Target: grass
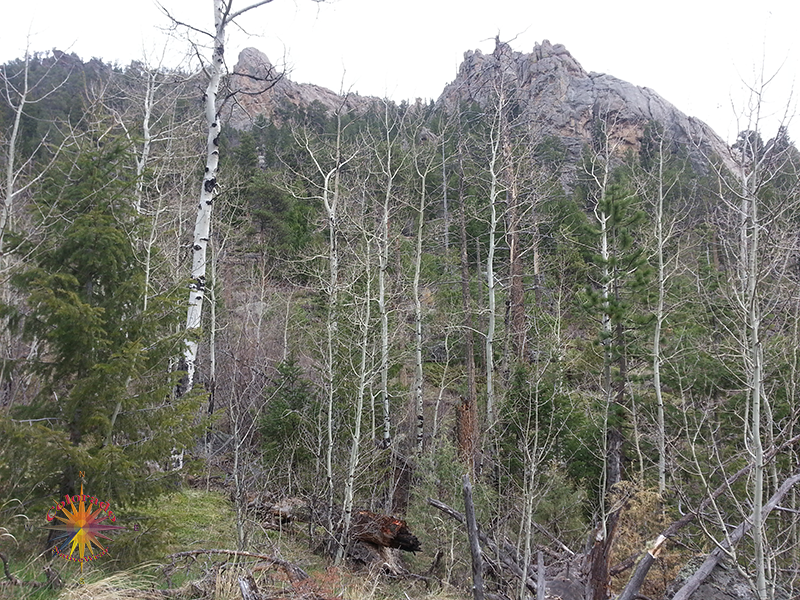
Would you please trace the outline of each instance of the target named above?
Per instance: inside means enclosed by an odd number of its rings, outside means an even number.
[[[188,489],[163,498],[149,508],[144,516],[151,524],[160,528],[166,527],[169,539],[169,547],[172,552],[198,549],[235,547],[236,542],[234,509],[226,496],[221,492],[210,492]]]
[[[200,555],[173,561],[167,557],[173,553],[197,550],[236,548],[235,510],[224,492],[185,489],[141,506],[120,512],[120,521],[127,529],[114,535],[110,547],[110,556],[85,565],[82,576],[75,565],[56,558],[52,563],[66,583],[66,587],[58,591],[40,588],[0,586],[0,599],[20,600],[147,600],[164,597],[156,590],[168,587],[172,590],[171,597],[185,599],[202,597],[212,600],[240,600],[239,578],[252,574],[262,594],[300,600],[459,600],[464,595],[444,583],[429,588],[424,582],[406,579],[391,580],[376,572],[353,572],[347,569],[331,567],[323,557],[310,552],[305,528],[290,525],[282,532],[255,529],[251,536],[249,551],[282,558],[303,568],[310,576],[308,580],[291,582],[283,571],[257,559],[223,555]],[[52,558],[45,556],[30,558],[42,544],[41,532],[37,531],[22,539],[11,571],[23,580],[43,580],[42,567]],[[410,558],[409,565],[413,571],[424,570],[430,556]]]

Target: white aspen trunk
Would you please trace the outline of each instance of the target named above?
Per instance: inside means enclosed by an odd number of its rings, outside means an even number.
[[[430,437],[432,444],[435,444],[438,436],[439,428],[439,413],[445,391],[447,388],[449,365],[451,359],[449,338],[450,332],[446,330],[444,343],[445,345],[446,361],[442,373],[439,385],[439,390],[434,407]]]
[[[144,111],[142,123],[142,147],[141,152],[136,161],[136,180],[134,208],[137,214],[141,214],[144,194],[144,182],[142,176],[147,165],[151,148],[151,120],[156,88],[156,80],[157,72],[154,68],[147,71],[147,80],[143,105]]]
[[[661,386],[661,362],[660,339],[664,318],[665,288],[666,282],[664,260],[664,249],[665,241],[663,225],[663,207],[664,193],[663,168],[664,164],[663,149],[663,139],[659,139],[659,168],[655,226],[656,230],[657,258],[658,297],[655,315],[655,321],[653,337],[653,382],[657,405],[658,450],[659,454],[658,463],[658,488],[659,494],[663,499],[666,489],[666,444],[665,409]]]
[[[324,202],[328,217],[329,237],[329,277],[326,352],[326,441],[325,465],[328,496],[328,521],[329,531],[333,532],[333,503],[334,491],[333,468],[333,450],[334,446],[333,431],[333,417],[335,393],[335,349],[338,324],[337,304],[338,300],[338,262],[337,233],[337,216],[336,212],[337,198],[336,190],[329,198],[330,172],[325,182]],[[335,173],[338,182],[338,167]]]
[[[381,326],[381,388],[380,392],[383,410],[383,433],[382,446],[387,449],[391,444],[391,424],[390,399],[388,387],[389,353],[388,330],[388,311],[386,303],[386,284],[388,271],[389,245],[389,204],[392,192],[394,177],[393,165],[392,144],[389,121],[389,104],[385,101],[385,126],[387,150],[385,172],[386,178],[386,189],[383,201],[380,228],[378,296],[378,304]]]
[[[192,245],[192,264],[187,313],[186,328],[188,333],[195,334],[201,329],[202,311],[206,287],[207,246],[210,238],[213,201],[217,184],[217,178],[221,124],[217,102],[217,98],[224,69],[225,32],[226,26],[241,14],[272,1],[262,0],[236,12],[231,11],[233,0],[213,0],[214,23],[213,49],[210,63],[207,68],[209,78],[204,97],[204,115],[207,128],[206,157],[205,167],[200,192]],[[189,336],[186,341],[186,348],[184,355],[186,374],[184,393],[191,391],[194,381],[198,348],[198,342]]]
[[[359,458],[361,435],[361,424],[363,412],[364,398],[367,386],[367,358],[372,300],[371,295],[370,242],[367,241],[366,272],[367,276],[364,315],[361,326],[361,351],[359,371],[358,375],[359,379],[356,400],[354,429],[352,434],[351,449],[344,489],[343,514],[343,523],[342,532],[335,560],[335,565],[340,565],[343,559],[348,540],[353,508],[354,487],[356,471],[359,463]]]
[[[37,147],[21,165],[17,167],[17,144],[20,132],[21,118],[27,106],[41,102],[59,89],[68,81],[68,74],[63,81],[35,99],[30,98],[39,85],[46,79],[50,71],[57,63],[53,63],[32,85],[29,76],[30,59],[29,48],[25,49],[22,89],[15,89],[4,69],[2,75],[5,99],[14,116],[12,129],[6,145],[8,150],[5,174],[5,189],[0,201],[0,254],[3,258],[2,268],[7,267],[4,243],[4,235],[13,218],[15,198],[21,193],[43,178],[49,169],[56,161],[62,148],[71,141],[74,135],[67,135],[57,148],[51,151],[49,162],[34,176],[21,185],[19,179],[22,174],[27,171],[35,155],[46,143],[47,133],[38,143]]]
[[[534,500],[534,494],[535,490],[534,485],[537,461],[536,457],[538,453],[538,430],[534,430],[534,439],[533,450],[530,449],[527,438],[525,442],[526,466],[525,473],[523,525],[523,554],[522,575],[520,579],[519,599],[524,599],[527,594],[528,568],[530,564],[531,552],[531,534],[533,518]],[[542,576],[541,571],[537,575]]]
[[[236,406],[235,393],[228,394],[228,403],[229,415],[233,430],[233,449],[234,459],[233,470],[236,518],[237,549],[241,551],[246,547],[245,514],[246,506],[244,485],[241,470],[243,440],[241,434],[241,429],[240,416]]]
[[[216,391],[216,336],[217,332],[216,321],[216,297],[214,285],[209,287],[210,299],[210,320],[209,343],[209,358],[208,391],[209,398],[207,412],[209,416],[213,415],[215,409]],[[213,253],[211,264],[212,283],[216,281],[216,269],[218,257],[218,250],[214,245],[211,249]],[[207,456],[211,457],[212,446],[212,442],[209,429],[206,442]],[[234,438],[234,442],[238,444],[238,439]]]
[[[767,596],[764,545],[763,516],[764,458],[761,427],[761,404],[763,369],[763,353],[760,336],[760,327],[761,317],[757,286],[759,271],[759,229],[757,200],[754,193],[749,200],[749,221],[748,226],[750,242],[747,259],[747,320],[749,345],[748,350],[751,369],[750,378],[751,413],[751,451],[754,464],[753,473],[753,534],[756,574],[756,590],[760,600],[766,600]]]
[[[413,284],[415,331],[415,369],[414,398],[416,425],[416,438],[415,451],[418,457],[422,454],[424,437],[424,418],[423,387],[424,383],[422,353],[422,309],[420,297],[420,278],[422,255],[422,244],[424,221],[426,176],[428,171],[421,173],[417,170],[421,180],[420,201],[418,211],[415,259],[415,266]]]
[[[337,133],[335,167],[324,174],[323,189],[323,203],[328,220],[329,238],[329,249],[328,312],[326,330],[326,396],[326,440],[325,463],[328,498],[328,530],[333,533],[333,506],[334,498],[333,453],[334,444],[333,433],[333,417],[335,393],[335,356],[336,338],[338,331],[338,298],[339,276],[338,229],[338,215],[339,173],[341,158],[341,117],[337,112]]]
[[[447,172],[445,149],[446,136],[442,133],[441,155],[442,161],[442,186],[443,208],[444,232],[444,246],[445,254],[447,254],[449,247],[449,237],[450,217],[448,205]]]
[[[207,249],[210,236],[212,208],[217,181],[217,175],[219,160],[219,141],[221,125],[217,104],[217,99],[224,67],[225,28],[228,20],[227,9],[224,0],[214,0],[214,15],[215,31],[211,62],[208,66],[209,80],[206,88],[204,111],[207,129],[206,154],[205,170],[200,190],[198,210],[195,224],[192,247],[192,265],[187,314],[186,328],[188,332],[195,334],[200,331],[203,305],[206,289],[206,277]],[[198,348],[198,342],[194,339],[187,339],[184,356],[186,365],[186,378],[185,391],[190,391],[193,387]]]
[[[19,94],[19,102],[15,107],[8,92],[7,99],[14,112],[14,120],[11,134],[8,141],[8,154],[6,168],[6,180],[5,195],[0,213],[0,255],[4,255],[4,236],[13,208],[14,199],[16,194],[15,187],[16,175],[15,170],[16,148],[22,114],[26,103],[29,90],[28,76],[29,72],[29,55],[26,49],[23,82],[23,87]]]
[[[289,359],[289,340],[290,320],[293,296],[293,292],[291,290],[287,293],[286,302],[286,309],[283,332],[283,340],[282,361],[285,362]]]
[[[501,92],[498,104],[498,125],[492,136],[491,144],[490,175],[490,189],[489,198],[490,202],[489,241],[487,251],[486,274],[488,301],[488,318],[485,342],[486,366],[485,372],[486,378],[486,392],[487,430],[491,431],[494,425],[495,417],[494,364],[494,341],[496,325],[496,299],[494,265],[494,258],[496,246],[498,184],[498,154],[501,135],[500,130],[504,100]]]
[[[752,511],[751,515],[756,594],[760,600],[767,599],[765,548],[763,523],[764,519],[764,455],[762,437],[763,354],[760,336],[761,312],[758,288],[760,262],[758,200],[760,157],[757,145],[758,133],[757,129],[742,140],[742,152],[739,165],[740,204],[739,209],[739,252],[738,277],[739,281],[738,298],[743,315],[743,323],[741,337],[742,357],[747,386],[749,407],[749,431],[745,431],[745,442],[750,454],[753,466],[752,483]],[[759,122],[758,107],[756,107],[755,124]]]
[[[606,135],[601,177],[595,177],[599,187],[599,198],[594,207],[593,212],[600,229],[600,255],[603,265],[601,272],[601,331],[603,350],[604,354],[603,359],[604,365],[603,369],[602,384],[606,409],[604,415],[603,455],[604,465],[602,490],[606,491],[615,481],[609,482],[609,468],[608,459],[615,459],[610,453],[608,429],[608,415],[612,402],[611,360],[612,326],[610,312],[610,296],[613,284],[612,272],[609,267],[610,259],[610,244],[608,226],[610,216],[605,211],[605,203],[610,173],[610,160],[609,141]],[[605,515],[603,519],[604,527],[606,520]]]

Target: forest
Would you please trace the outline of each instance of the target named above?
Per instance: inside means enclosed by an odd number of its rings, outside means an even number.
[[[275,94],[275,110],[252,115],[245,129],[226,126],[232,105],[246,106],[235,79],[221,71],[222,43],[202,70],[191,72],[138,62],[122,67],[61,52],[31,53],[0,67],[0,199],[0,555],[4,568],[0,594],[15,598],[375,598],[575,599],[796,598],[800,592],[799,410],[800,348],[800,156],[785,127],[763,132],[759,104],[753,102],[737,141],[722,154],[674,134],[666,122],[634,120],[623,108],[597,103],[577,149],[528,109],[499,39],[478,93],[413,103],[341,95],[339,105],[297,104]],[[109,536],[109,556],[77,565],[52,554],[45,516],[58,500],[84,491],[112,506],[125,530]],[[716,566],[733,596],[705,588]],[[257,83],[263,93],[279,90],[280,75],[270,71]]]

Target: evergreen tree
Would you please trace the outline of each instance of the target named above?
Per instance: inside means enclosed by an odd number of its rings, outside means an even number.
[[[651,272],[642,246],[635,243],[635,230],[644,220],[646,214],[634,205],[639,200],[622,182],[614,182],[599,198],[595,213],[601,216],[601,226],[589,229],[589,235],[596,241],[591,245],[601,251],[592,253],[591,262],[597,268],[587,291],[587,307],[598,315],[601,322],[599,341],[602,348],[602,388],[608,407],[608,451],[609,461],[606,490],[622,479],[624,431],[629,413],[626,397],[632,359],[641,358],[647,353],[639,343],[640,337],[634,335],[649,319],[640,308],[646,300]]]
[[[122,503],[153,496],[165,487],[170,476],[152,477],[153,465],[164,464],[173,448],[189,446],[197,430],[192,421],[198,396],[175,399],[173,393],[179,373],[170,373],[170,362],[183,351],[178,298],[172,293],[149,298],[144,310],[144,268],[137,249],[138,218],[132,207],[133,180],[124,169],[129,162],[126,147],[116,140],[103,139],[77,149],[53,171],[36,202],[45,236],[19,248],[32,259],[12,278],[12,285],[25,297],[23,306],[4,306],[11,327],[17,328],[31,347],[25,367],[38,380],[38,393],[27,403],[16,406],[1,426],[11,435],[23,427],[28,435],[28,451],[47,458],[29,466],[42,471],[33,478],[44,482],[35,496],[74,493],[79,489],[78,472],[85,472],[87,490]]]

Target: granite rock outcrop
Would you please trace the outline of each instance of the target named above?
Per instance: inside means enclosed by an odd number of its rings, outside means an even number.
[[[488,55],[478,50],[466,52],[455,81],[445,87],[437,103],[452,108],[469,101],[486,108],[496,101],[497,90],[501,81],[509,100],[517,105],[542,136],[555,136],[561,140],[569,154],[568,162],[575,164],[579,159],[583,147],[591,142],[593,128],[598,117],[605,121],[611,138],[620,154],[630,150],[639,152],[645,128],[649,122],[658,122],[669,140],[686,148],[696,168],[702,169],[713,155],[728,163],[728,146],[710,127],[698,119],[687,116],[651,89],[634,85],[607,74],[587,72],[562,44],[552,44],[546,40],[536,45],[531,53],[517,52],[498,40],[494,51]]]
[[[557,137],[567,151],[566,163],[574,168],[578,164],[584,147],[592,142],[592,133],[598,118],[603,118],[618,154],[640,150],[645,128],[651,122],[658,122],[668,140],[685,148],[696,170],[707,171],[710,158],[714,157],[733,168],[729,147],[710,127],[700,120],[686,115],[651,89],[634,85],[607,74],[587,72],[563,45],[544,40],[529,53],[516,52],[507,44],[497,40],[494,51],[488,55],[478,50],[466,52],[455,79],[445,87],[436,104],[451,110],[465,103],[475,103],[487,109],[495,101],[499,80],[515,104],[542,137]],[[247,129],[259,113],[280,126],[281,115],[292,109],[322,108],[330,114],[340,109],[350,112],[362,112],[379,102],[379,98],[348,94],[343,96],[318,85],[293,82],[288,76],[280,74],[265,54],[254,48],[246,48],[241,52],[233,73],[229,78],[229,89],[236,92],[236,101],[227,103],[224,119],[235,129]]]
[[[361,112],[378,99],[354,94],[341,95],[321,86],[305,83],[296,83],[276,68],[264,53],[254,48],[246,48],[240,52],[237,63],[228,81],[229,89],[236,94],[236,101],[228,103],[225,119],[229,126],[241,130],[248,129],[257,115],[264,115],[268,120],[279,123],[281,119],[281,112],[295,108],[305,109],[316,103],[331,113],[341,108],[348,112]]]

